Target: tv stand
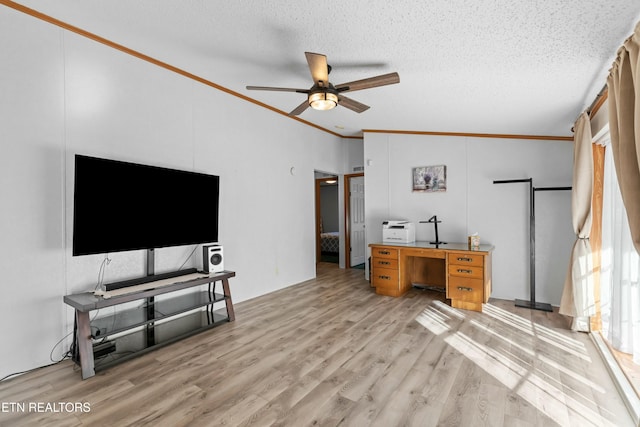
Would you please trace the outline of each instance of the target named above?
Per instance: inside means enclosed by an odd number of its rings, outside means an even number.
[[[74,361],[80,364],[83,379],[94,376],[96,371],[220,325],[220,324],[234,321],[235,317],[228,280],[236,275],[231,270],[215,274],[195,273],[159,280],[157,275],[154,280],[135,286],[108,291],[102,297],[89,292],[64,296],[63,301],[75,309],[75,333],[72,351]],[[91,320],[90,315],[92,311],[134,302],[143,303],[135,307],[116,309],[113,314]],[[198,287],[202,287],[200,291],[170,295],[178,291]],[[222,293],[216,293],[216,282],[222,282]],[[214,309],[224,303],[225,307],[216,309]],[[208,289],[201,286],[208,284]]]

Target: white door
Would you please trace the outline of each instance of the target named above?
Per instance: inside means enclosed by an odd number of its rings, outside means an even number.
[[[364,176],[350,178],[350,246],[350,267],[365,263],[366,254],[365,235],[364,194]]]

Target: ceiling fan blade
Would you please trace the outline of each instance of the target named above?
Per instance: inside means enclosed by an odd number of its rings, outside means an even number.
[[[290,92],[305,93],[309,93],[308,89],[287,88],[277,87],[253,86],[246,86],[247,91],[248,90],[254,90],[273,91]]]
[[[324,84],[319,86],[327,86],[328,82],[328,68],[326,56],[321,54],[313,53],[309,52],[305,52],[305,54],[314,83],[318,85],[321,80]]]
[[[353,91],[388,85],[395,84],[400,82],[399,76],[397,72],[390,73],[370,78],[345,83],[335,86],[336,90],[340,92]]]
[[[340,105],[358,113],[362,113],[371,107],[366,105],[347,97],[340,95],[339,94],[338,99],[339,106]]]
[[[308,101],[306,100],[288,114],[290,116],[296,116],[300,114],[306,110],[309,106]]]

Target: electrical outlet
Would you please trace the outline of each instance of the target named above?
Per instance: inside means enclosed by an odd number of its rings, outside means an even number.
[[[105,328],[100,328],[92,327],[92,338],[97,338],[105,336],[107,333],[107,329]]]

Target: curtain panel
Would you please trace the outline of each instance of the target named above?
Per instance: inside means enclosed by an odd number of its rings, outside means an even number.
[[[589,238],[592,222],[593,168],[592,140],[590,119],[587,113],[583,112],[575,123],[572,199],[572,218],[573,228],[577,238],[572,250],[559,310],[561,314],[573,317],[572,330],[589,331],[589,316],[595,315],[595,297],[593,288],[591,247],[589,242]]]
[[[633,362],[640,364],[640,256],[634,248],[629,229],[627,216],[622,200],[609,144],[605,152],[602,228],[602,261],[601,284],[601,298],[603,333],[610,345],[614,348],[625,353],[633,354]]]
[[[607,80],[609,99],[609,122],[611,138],[611,147],[618,181],[625,209],[627,214],[632,241],[636,251],[640,254],[640,117],[640,80],[638,74],[640,43],[640,23],[638,23],[633,34],[629,37],[618,51],[617,56]]]

